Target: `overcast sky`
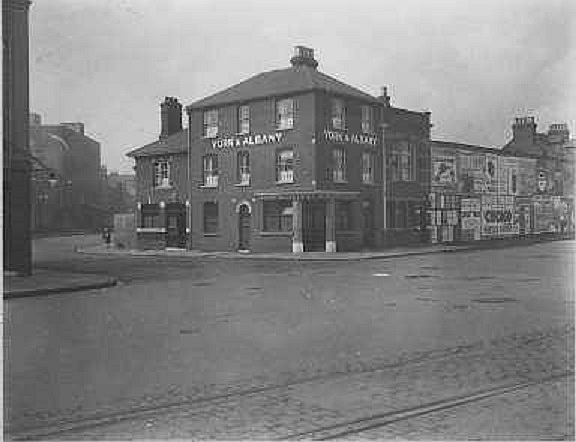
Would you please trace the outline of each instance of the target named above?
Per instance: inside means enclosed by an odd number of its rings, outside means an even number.
[[[454,0],[430,1],[418,0],[290,1],[251,0],[34,0],[30,10],[30,108],[43,116],[43,122],[84,121],[87,134],[102,143],[102,162],[112,170],[132,172],[132,162],[124,153],[158,138],[159,130],[159,105],[164,96],[176,96],[185,105],[260,72],[289,66],[293,45],[313,46],[321,71],[377,96],[381,86],[388,86],[393,105],[418,111],[431,110],[434,138],[500,148],[510,136],[510,125],[515,116],[534,115],[542,132],[553,122],[568,122],[573,136],[576,132],[576,3],[572,0]]]

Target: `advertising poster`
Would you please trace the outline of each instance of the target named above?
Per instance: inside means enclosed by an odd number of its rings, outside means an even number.
[[[432,185],[438,187],[452,187],[456,186],[457,179],[456,172],[456,161],[455,157],[443,156],[445,157],[439,157],[433,158],[433,168]]]
[[[498,193],[498,181],[499,175],[498,160],[498,156],[490,154],[487,154],[485,160],[484,174],[485,182],[485,187],[484,191],[488,193]]]
[[[482,195],[481,215],[482,219],[482,236],[487,237],[498,237],[518,234],[519,230],[518,221],[515,215],[514,201],[514,197],[510,196],[492,195]]]
[[[477,198],[461,198],[461,227],[464,235],[472,239],[477,240],[481,239],[481,230],[482,226],[481,217],[481,201]],[[465,232],[469,232],[469,235]]]

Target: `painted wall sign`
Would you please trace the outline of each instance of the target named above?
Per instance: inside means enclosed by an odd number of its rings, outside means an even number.
[[[212,148],[237,148],[268,144],[276,144],[282,142],[284,135],[282,132],[271,134],[258,134],[252,135],[236,136],[218,139],[211,141]]]
[[[358,144],[371,145],[376,146],[378,143],[378,137],[374,135],[358,134],[353,133],[351,134],[339,132],[332,131],[325,129],[324,132],[324,137],[326,141],[341,143],[347,143]]]

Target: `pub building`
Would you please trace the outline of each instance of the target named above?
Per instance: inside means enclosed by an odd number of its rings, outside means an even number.
[[[188,128],[182,128],[182,106],[174,97],[167,97],[161,105],[161,134],[157,141],[132,151],[127,155],[135,159],[137,187],[137,243],[139,248],[184,248],[207,251],[300,252],[318,251],[333,252],[380,248],[392,244],[428,240],[423,236],[426,197],[430,190],[430,113],[409,111],[391,106],[385,87],[378,98],[318,71],[313,49],[297,46],[287,68],[260,73],[240,83],[187,106]]]

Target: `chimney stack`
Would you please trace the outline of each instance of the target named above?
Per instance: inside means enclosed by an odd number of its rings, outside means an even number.
[[[316,69],[318,64],[314,57],[314,49],[302,46],[294,46],[294,53],[290,61],[293,67],[300,66],[307,66]]]
[[[512,127],[513,133],[513,139],[514,143],[524,146],[533,146],[535,141],[536,125],[534,117],[529,117],[525,116],[515,118],[515,121]]]
[[[378,98],[383,102],[386,107],[390,107],[390,96],[388,95],[387,88],[388,87],[384,86],[382,87],[381,88],[381,94]]]
[[[182,130],[182,106],[175,97],[165,97],[165,101],[161,103],[161,130],[160,139],[165,138]]]
[[[567,124],[563,123],[559,124],[550,124],[547,136],[549,142],[552,143],[563,144],[568,142],[570,138],[570,134],[569,129]]]

